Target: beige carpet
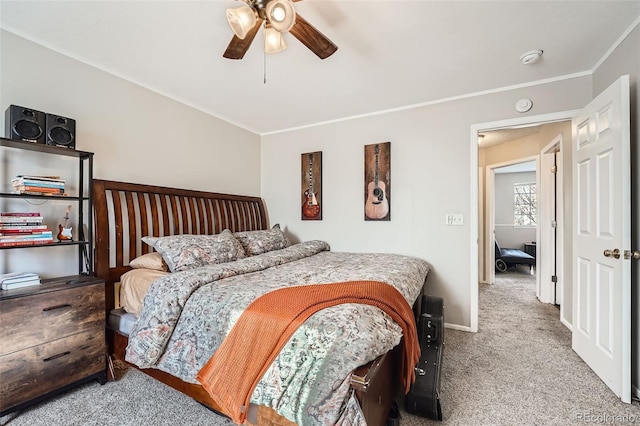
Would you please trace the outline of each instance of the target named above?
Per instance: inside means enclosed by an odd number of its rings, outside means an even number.
[[[570,348],[571,338],[569,331],[559,322],[559,310],[555,307],[539,303],[535,297],[535,278],[524,271],[512,271],[500,275],[497,285],[480,285],[479,333],[473,333],[446,329],[441,389],[444,421],[440,423],[401,412],[401,425],[560,425],[583,424],[632,424],[627,420],[635,417],[635,423],[640,425],[640,404],[636,401],[631,405],[622,404]],[[0,419],[0,425],[22,426],[39,425],[47,426],[66,425],[231,425],[230,421],[211,412],[191,399],[135,370],[120,369],[118,373],[119,380],[102,385],[90,383],[21,413],[10,414]],[[445,299],[445,317],[448,304]]]
[[[496,274],[497,282],[493,285],[479,285],[479,332],[474,334],[450,329],[445,330],[445,341],[441,388],[444,421],[440,424],[403,413],[402,425],[444,424],[449,425],[532,425],[613,424],[598,419],[612,419],[616,416],[635,416],[635,423],[640,425],[640,404],[636,400],[633,405],[622,404],[571,348],[571,332],[559,321],[559,309],[551,305],[540,303],[535,296],[535,276],[529,274],[528,268],[523,267]]]

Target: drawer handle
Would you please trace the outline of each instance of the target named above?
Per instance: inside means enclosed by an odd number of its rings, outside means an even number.
[[[44,362],[50,361],[56,359],[70,354],[70,351],[65,351],[65,352],[43,359]]]
[[[71,306],[70,304],[60,304],[62,305],[50,306],[52,307],[43,308],[43,310],[44,312],[53,310],[60,309],[68,307],[72,307]]]

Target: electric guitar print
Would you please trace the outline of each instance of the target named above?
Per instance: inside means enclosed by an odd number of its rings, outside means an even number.
[[[379,180],[379,145],[375,144],[375,159],[374,180],[368,184],[367,199],[365,205],[365,215],[371,219],[382,219],[386,217],[389,212],[389,204],[386,195],[386,186],[384,182]]]
[[[308,156],[308,188],[304,192],[305,201],[303,202],[302,209],[302,214],[304,218],[311,219],[317,219],[320,213],[320,205],[316,198],[316,194],[313,187],[313,154],[309,153]]]
[[[59,232],[57,236],[58,241],[73,241],[72,234],[72,227],[68,227],[69,214],[72,207],[73,206],[69,205],[66,210],[64,226],[60,224],[59,227]]]

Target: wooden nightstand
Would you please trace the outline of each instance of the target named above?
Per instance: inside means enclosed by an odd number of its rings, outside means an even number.
[[[0,416],[18,410],[84,382],[96,379],[102,384],[106,381],[105,309],[104,280],[88,276],[78,275],[46,280],[40,285],[12,290],[0,290]]]

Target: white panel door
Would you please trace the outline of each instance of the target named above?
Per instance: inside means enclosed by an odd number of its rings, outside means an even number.
[[[630,249],[630,184],[629,81],[628,76],[623,76],[592,101],[572,120],[573,134],[572,152],[573,180],[573,268],[574,283],[573,304],[573,332],[572,347],[624,403],[631,403],[631,323],[630,260],[624,258],[624,249]]]

